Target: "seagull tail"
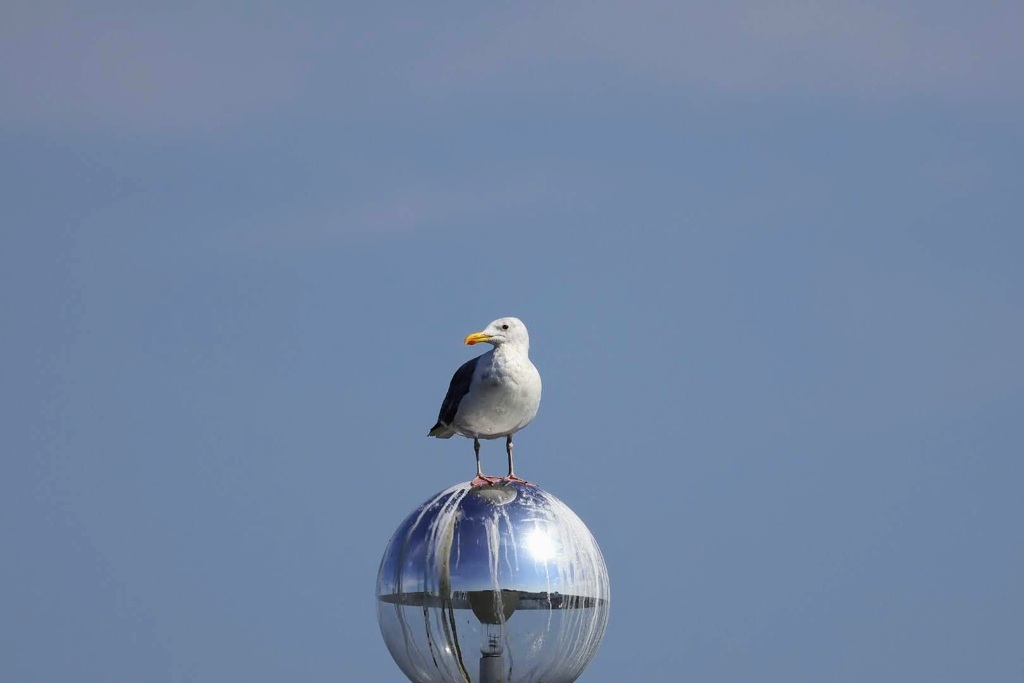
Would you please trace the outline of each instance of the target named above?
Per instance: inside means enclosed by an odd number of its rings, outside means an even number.
[[[432,436],[437,438],[446,439],[450,438],[456,434],[456,431],[449,426],[438,421],[428,432],[428,436]]]

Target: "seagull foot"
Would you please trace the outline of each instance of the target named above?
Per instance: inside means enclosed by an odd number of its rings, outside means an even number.
[[[493,486],[503,481],[502,478],[485,475],[479,475],[470,482],[471,487]]]
[[[537,487],[537,485],[513,474],[507,476],[500,479],[500,481],[504,483],[513,482],[519,483],[525,485]]]

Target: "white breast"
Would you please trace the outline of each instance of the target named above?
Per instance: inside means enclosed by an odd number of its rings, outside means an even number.
[[[542,385],[539,372],[525,354],[501,353],[502,349],[498,349],[479,363],[469,392],[460,403],[453,426],[466,437],[487,439],[496,438],[512,434],[527,426],[537,413],[540,404]]]

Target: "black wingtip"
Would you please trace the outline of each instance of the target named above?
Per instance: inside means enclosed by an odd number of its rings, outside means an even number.
[[[442,439],[447,439],[452,437],[456,432],[448,425],[446,425],[439,421],[428,432],[427,436],[430,436]]]

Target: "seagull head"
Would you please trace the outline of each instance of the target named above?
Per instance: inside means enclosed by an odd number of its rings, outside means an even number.
[[[492,322],[483,330],[469,335],[464,339],[467,346],[482,342],[487,342],[497,347],[507,343],[518,344],[529,348],[529,336],[525,324],[516,317],[503,317]]]

